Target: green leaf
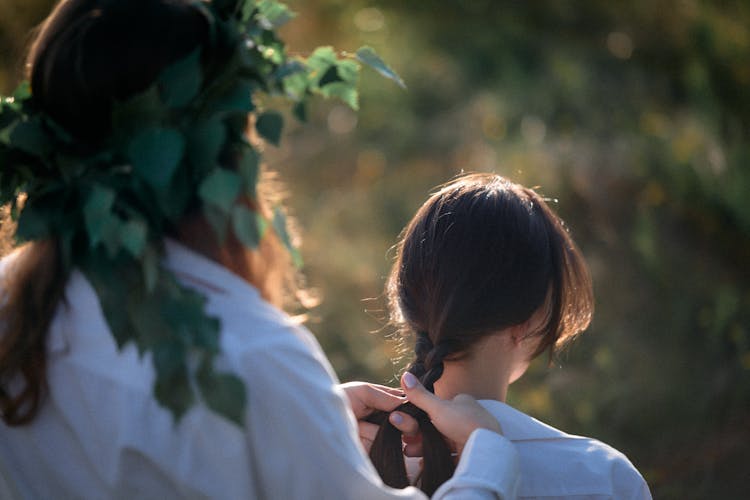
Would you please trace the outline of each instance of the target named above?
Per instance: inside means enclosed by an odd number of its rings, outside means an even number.
[[[232,225],[235,236],[246,246],[253,249],[257,248],[266,230],[268,223],[260,214],[241,205],[236,205],[232,212]]]
[[[112,223],[113,215],[111,212],[116,196],[115,192],[111,189],[96,185],[89,194],[83,207],[83,213],[86,230],[91,247],[95,247],[107,236],[108,228]]]
[[[143,130],[132,139],[127,150],[128,157],[131,162],[135,172],[146,182],[154,188],[163,189],[167,187],[183,156],[185,148],[185,140],[178,130],[169,128],[151,127]]]
[[[260,158],[257,152],[249,145],[245,145],[242,149],[242,153],[239,162],[238,170],[243,182],[245,194],[249,196],[253,199],[257,199],[257,185],[259,176]]]
[[[110,257],[114,257],[119,251],[121,247],[120,236],[121,232],[122,222],[120,218],[113,214],[108,214],[102,232],[101,240],[107,250]]]
[[[16,237],[17,241],[21,242],[44,238],[50,234],[49,219],[49,214],[32,206],[27,205],[21,212],[17,222]]]
[[[264,29],[273,30],[285,24],[296,16],[294,12],[293,12],[284,4],[275,0],[262,0],[257,3],[257,5],[259,12],[259,22]]]
[[[161,275],[157,285],[152,292],[147,292],[143,289],[142,282],[134,282],[127,296],[122,299],[127,305],[131,323],[134,329],[130,334],[141,354],[153,349],[155,345],[173,338],[177,338],[175,326],[168,323],[162,313],[162,304],[171,298],[167,292],[166,287],[168,283],[168,275],[166,271]]]
[[[310,87],[311,83],[309,75],[305,72],[303,73],[296,73],[286,77],[281,81],[285,92],[292,100],[300,100],[306,95]]]
[[[157,401],[171,412],[175,422],[179,421],[195,402],[195,396],[192,389],[187,375],[185,373],[167,378],[157,378],[154,384],[154,393]]]
[[[216,166],[218,158],[227,137],[226,128],[221,119],[215,116],[214,118],[197,123],[188,134],[187,151],[186,156],[195,169],[197,174],[201,176]]]
[[[33,156],[42,157],[49,155],[53,151],[54,146],[50,138],[44,130],[42,123],[38,116],[33,118],[18,121],[9,132],[9,144]]]
[[[113,103],[112,120],[114,143],[121,144],[130,138],[131,134],[145,127],[154,126],[164,120],[168,110],[161,99],[158,87],[156,83],[143,92],[132,97],[125,101]]]
[[[203,80],[203,72],[201,62],[201,50],[199,47],[182,59],[179,60],[166,68],[161,74],[158,81],[163,101],[167,106],[174,107],[184,107],[194,98],[199,94]]]
[[[94,185],[90,193],[84,206],[84,214],[97,214],[110,212],[116,198],[116,194],[112,189],[99,185]]]
[[[219,341],[220,323],[218,318],[207,317],[201,309],[201,314],[191,326],[192,333],[193,345],[199,348],[204,349],[209,352],[216,353],[220,351]]]
[[[208,407],[240,426],[244,427],[246,401],[247,397],[243,381],[238,377],[232,374],[226,373],[216,374],[208,362],[204,362],[198,373],[197,381],[202,396]]]
[[[120,231],[120,238],[123,246],[133,257],[137,258],[141,256],[144,250],[146,243],[148,229],[146,224],[140,220],[130,220],[121,226]]]
[[[223,210],[224,212],[229,213],[236,200],[241,188],[242,180],[238,174],[221,168],[216,168],[201,184],[198,192],[200,197],[204,202],[209,203]]]
[[[21,82],[15,90],[12,96],[14,100],[19,101],[29,99],[32,95],[30,81],[26,80]]]
[[[293,263],[297,268],[301,268],[303,264],[302,257],[298,249],[293,244],[287,228],[287,223],[285,215],[280,207],[275,207],[273,221],[272,223],[274,230],[281,241],[291,254]]]
[[[403,88],[407,88],[401,77],[384,62],[370,46],[364,46],[357,50],[356,55],[357,60],[369,66],[386,78],[390,79]]]
[[[0,131],[0,143],[8,147],[11,143],[11,135],[14,128],[17,122],[13,122],[1,130]]]
[[[219,353],[219,346],[220,324],[217,318],[207,316],[205,310],[206,298],[193,290],[178,285],[174,297],[163,304],[162,313],[167,323],[180,331],[182,341],[187,342],[193,350],[197,349],[208,353]]]
[[[240,10],[241,16],[240,18],[243,23],[249,21],[256,9],[255,0],[240,0]]]
[[[293,75],[304,74],[306,73],[306,67],[301,61],[297,60],[291,60],[278,68],[274,74],[274,78],[281,80],[293,76]]]
[[[212,205],[204,205],[202,212],[208,222],[214,231],[214,232],[220,244],[225,241],[229,223],[229,214]]]
[[[280,142],[281,134],[283,127],[283,117],[278,112],[270,111],[259,115],[256,122],[256,129],[261,136],[273,144],[278,146]]]
[[[337,72],[340,78],[344,81],[355,85],[358,84],[360,67],[356,62],[349,60],[341,60],[337,62]]]
[[[311,74],[311,77],[318,81],[321,79],[324,74],[331,66],[335,66],[337,62],[336,54],[332,47],[328,46],[323,46],[315,49],[305,62]]]
[[[141,258],[141,269],[146,291],[151,294],[156,288],[159,276],[159,258],[155,249],[151,246],[147,246],[144,251]]]
[[[138,276],[138,269],[134,261],[118,260],[114,262],[102,251],[94,251],[89,254],[89,258],[82,264],[82,269],[86,277],[95,290],[105,317],[120,350],[129,342],[135,342],[133,327],[130,320],[129,309],[124,305],[132,295],[133,276]]]
[[[298,102],[293,109],[293,113],[296,118],[301,122],[307,122],[307,111],[306,106],[304,102]]]
[[[211,112],[215,114],[219,114],[227,112],[236,112],[247,113],[252,112],[255,108],[252,98],[252,94],[257,88],[257,84],[247,79],[240,79],[221,96],[216,101],[211,107]]]
[[[184,343],[177,338],[166,338],[154,344],[152,351],[152,359],[155,371],[158,378],[165,378],[174,377],[186,372],[185,360],[187,352]]]
[[[327,98],[338,98],[354,110],[359,110],[359,102],[358,93],[356,85],[346,82],[337,82],[335,83],[329,84],[321,88],[318,92]]]

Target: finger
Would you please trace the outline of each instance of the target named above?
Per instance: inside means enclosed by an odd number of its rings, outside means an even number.
[[[362,395],[362,402],[369,408],[384,411],[391,411],[405,402],[405,397],[400,394],[397,395],[390,392],[390,388],[383,388],[385,389],[389,389],[389,391],[384,390],[379,387],[370,385]]]
[[[360,436],[360,441],[365,452],[368,456],[372,448],[373,442],[373,441],[370,440],[364,437]]]
[[[426,389],[412,373],[405,372],[401,379],[402,386],[409,401],[432,417],[433,414],[438,412],[445,402]]]
[[[382,385],[376,384],[370,384],[374,387],[382,391],[386,392],[395,396],[402,397],[402,398],[405,396],[403,391],[400,387],[398,388],[390,387]]]
[[[379,426],[378,425],[363,421],[358,421],[358,430],[360,438],[369,440],[373,442],[379,430]]]
[[[390,423],[400,431],[404,436],[413,436],[419,434],[419,426],[417,420],[411,416],[402,412],[394,412],[390,414],[389,419]]]
[[[423,434],[419,433],[418,434],[411,436],[402,436],[402,441],[406,444],[417,444],[417,445],[422,443],[422,435]]]

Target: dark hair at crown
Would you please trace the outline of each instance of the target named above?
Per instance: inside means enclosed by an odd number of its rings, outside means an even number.
[[[593,309],[593,297],[591,281],[585,262],[563,223],[536,192],[494,174],[470,174],[462,176],[443,186],[424,203],[404,230],[386,289],[393,321],[404,333],[416,335],[415,356],[408,368],[430,391],[442,374],[444,361],[464,357],[476,342],[489,335],[526,322],[539,310],[544,313],[542,326],[529,334],[541,338],[532,358],[549,350],[550,358],[589,324]],[[429,495],[453,474],[453,460],[446,445],[435,447],[427,442],[443,437],[435,436],[429,419],[419,420],[425,446],[421,487]],[[394,463],[392,456],[401,452],[400,436],[386,419],[371,451],[371,457],[387,484],[390,478],[406,478],[402,459]]]
[[[41,27],[39,35],[32,46],[27,61],[27,69],[35,103],[82,143],[95,146],[107,136],[111,129],[111,110],[115,101],[128,98],[146,89],[166,66],[186,55],[200,45],[207,46],[209,37],[208,19],[190,2],[182,0],[62,0]]]

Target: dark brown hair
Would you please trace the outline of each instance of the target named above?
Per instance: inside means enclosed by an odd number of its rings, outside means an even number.
[[[203,63],[207,71],[224,63],[222,46],[209,46],[209,22],[190,0],[62,0],[41,26],[29,52],[27,68],[34,104],[68,131],[82,149],[96,148],[106,141],[111,131],[111,119],[113,104],[147,89],[167,66],[201,46]],[[53,240],[29,243],[18,249],[3,273],[0,309],[0,412],[7,425],[23,425],[33,420],[41,403],[46,383],[46,333],[58,304],[63,299],[67,275],[62,264],[57,242]],[[260,251],[243,257],[238,266],[250,269],[249,280],[258,287],[263,297],[276,303],[277,274],[292,289],[294,273],[289,258],[277,238],[269,235],[261,241]],[[261,179],[257,211],[269,212],[263,198],[269,190]]]
[[[592,285],[586,265],[563,223],[536,192],[493,174],[468,174],[444,185],[425,202],[404,230],[386,289],[393,320],[403,332],[416,335],[415,356],[408,368],[432,392],[443,371],[443,362],[463,357],[477,341],[489,335],[526,322],[538,311],[545,313],[542,326],[528,334],[541,338],[532,358],[548,350],[551,356],[589,325],[593,309]],[[447,447],[428,419],[418,417],[423,436],[424,454],[420,487],[429,495],[453,474],[453,460]],[[371,457],[387,484],[406,481],[399,433],[385,420],[371,450]],[[431,442],[436,439],[443,443],[436,446]]]

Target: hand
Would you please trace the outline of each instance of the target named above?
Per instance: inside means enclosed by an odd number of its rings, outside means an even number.
[[[402,376],[401,383],[405,393],[409,401],[426,412],[437,429],[441,433],[454,444],[456,451],[460,454],[473,431],[479,428],[484,428],[502,434],[502,429],[498,421],[471,396],[464,394],[459,394],[451,400],[443,400],[425,389],[414,375],[407,372]]]
[[[379,428],[377,425],[362,420],[376,410],[388,412],[404,403],[406,399],[402,390],[379,385],[362,382],[350,382],[340,385],[348,397],[350,405],[355,416],[358,420],[359,436],[365,450],[368,453]],[[418,438],[418,424],[414,418],[401,412],[393,412],[389,418],[390,422],[404,434],[404,440],[406,444],[405,452],[411,456],[417,453],[421,453],[421,447],[417,448],[410,445],[410,441],[422,443]]]

